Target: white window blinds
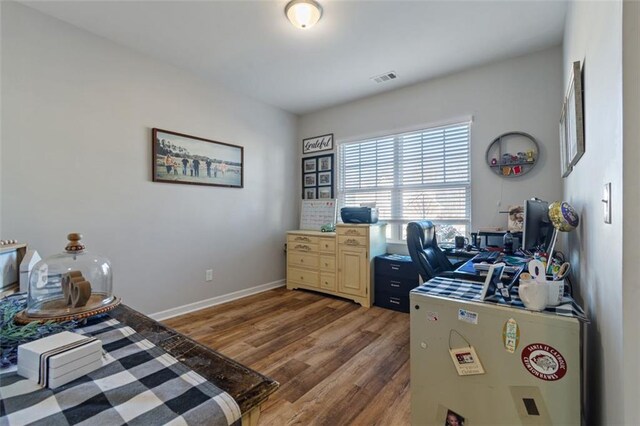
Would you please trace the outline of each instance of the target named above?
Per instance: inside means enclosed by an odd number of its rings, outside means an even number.
[[[338,194],[340,205],[356,206],[365,203],[376,203],[381,219],[393,224],[401,225],[414,220],[428,219],[442,224],[457,225],[467,229],[459,229],[463,234],[470,226],[470,156],[469,152],[470,122],[451,125],[343,144],[339,145],[338,164],[339,173]],[[400,239],[404,235],[399,227],[391,236]]]

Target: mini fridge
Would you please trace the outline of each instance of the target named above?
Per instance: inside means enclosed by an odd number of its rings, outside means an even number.
[[[581,393],[580,320],[570,312],[572,305],[581,311],[570,298],[564,297],[562,305],[555,310],[535,312],[524,309],[516,296],[511,304],[484,302],[479,300],[480,284],[444,279],[434,284],[432,280],[410,292],[411,419],[413,425],[463,426],[491,425],[581,425]]]

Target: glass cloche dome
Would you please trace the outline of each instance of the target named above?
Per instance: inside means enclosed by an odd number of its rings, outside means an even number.
[[[107,258],[89,253],[81,241],[83,235],[76,233],[68,234],[69,241],[64,252],[46,258],[40,261],[33,267],[29,280],[27,308],[19,317],[18,321],[49,320],[60,321],[83,318],[107,311],[118,305],[120,300],[112,294],[112,268]]]

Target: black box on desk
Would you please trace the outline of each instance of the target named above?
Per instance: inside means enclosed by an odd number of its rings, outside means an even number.
[[[407,313],[409,312],[409,292],[419,285],[419,274],[410,257],[401,255],[387,254],[376,257],[374,262],[375,270],[375,298],[374,305]]]

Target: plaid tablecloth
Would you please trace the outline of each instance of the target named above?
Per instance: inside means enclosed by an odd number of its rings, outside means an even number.
[[[7,370],[0,370],[0,425],[22,425],[26,424],[49,425],[83,424],[88,425],[158,425],[162,424],[183,425],[221,425],[240,424],[241,411],[232,397],[138,334],[131,328],[107,316],[89,320],[86,326],[74,331],[93,336],[102,341],[104,353],[103,367],[70,383],[55,389],[41,388],[35,383],[17,375],[15,366]]]
[[[483,285],[482,283],[454,278],[436,277],[412,290],[413,292],[470,301],[481,302],[480,298]],[[562,316],[573,317],[583,322],[589,322],[587,316],[579,305],[570,296],[565,295],[559,305],[554,307],[547,307],[543,312]],[[513,287],[510,292],[511,296],[511,301],[506,301],[501,295],[497,294],[490,296],[483,303],[491,303],[513,307],[513,308],[526,309],[518,294],[518,287]]]

